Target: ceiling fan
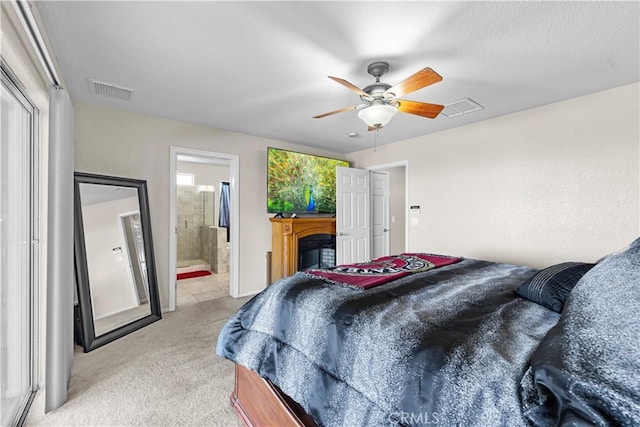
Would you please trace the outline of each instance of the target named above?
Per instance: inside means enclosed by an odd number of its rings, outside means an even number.
[[[386,125],[398,111],[433,119],[444,109],[444,105],[433,104],[407,100],[398,99],[405,95],[440,81],[442,77],[430,68],[426,67],[394,86],[380,81],[380,77],[389,71],[389,66],[388,62],[378,61],[368,65],[367,72],[375,78],[376,82],[362,89],[341,78],[329,76],[328,77],[360,95],[363,104],[348,107],[315,116],[312,118],[321,118],[341,112],[353,110],[361,110],[357,115],[369,126],[369,130],[379,129]]]

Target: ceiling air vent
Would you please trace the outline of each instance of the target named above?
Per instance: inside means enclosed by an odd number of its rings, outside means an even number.
[[[483,107],[474,101],[468,98],[467,98],[448,104],[446,104],[444,109],[441,114],[449,118],[473,112],[483,109]]]
[[[130,101],[134,90],[127,88],[123,87],[112,84],[91,79],[88,79],[91,93],[98,95],[119,99],[127,101]]]

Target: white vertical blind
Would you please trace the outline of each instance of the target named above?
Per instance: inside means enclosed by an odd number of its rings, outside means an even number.
[[[36,267],[32,247],[38,239],[34,228],[35,196],[35,186],[34,159],[37,147],[33,138],[36,132],[35,109],[21,92],[17,82],[3,63],[0,115],[1,146],[0,151],[0,400],[0,425],[15,425],[22,414],[34,390],[34,359],[33,304],[35,297],[35,273]]]

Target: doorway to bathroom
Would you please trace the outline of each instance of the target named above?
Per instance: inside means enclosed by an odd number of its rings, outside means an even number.
[[[171,147],[171,195],[172,229],[170,247],[172,251],[171,255],[170,277],[176,282],[170,289],[170,309],[180,306],[197,303],[222,297],[237,294],[237,271],[234,267],[237,257],[237,223],[234,219],[237,215],[233,210],[234,202],[237,198],[237,181],[238,161],[237,156],[175,147]]]

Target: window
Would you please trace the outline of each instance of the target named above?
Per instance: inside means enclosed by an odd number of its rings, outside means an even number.
[[[188,186],[193,186],[195,185],[194,174],[177,172],[176,175],[176,183],[177,185]]]
[[[38,212],[37,169],[37,110],[26,97],[18,82],[5,65],[1,63],[0,152],[0,401],[0,425],[15,425],[25,413],[35,390],[35,332],[37,268],[37,230],[35,226]]]

